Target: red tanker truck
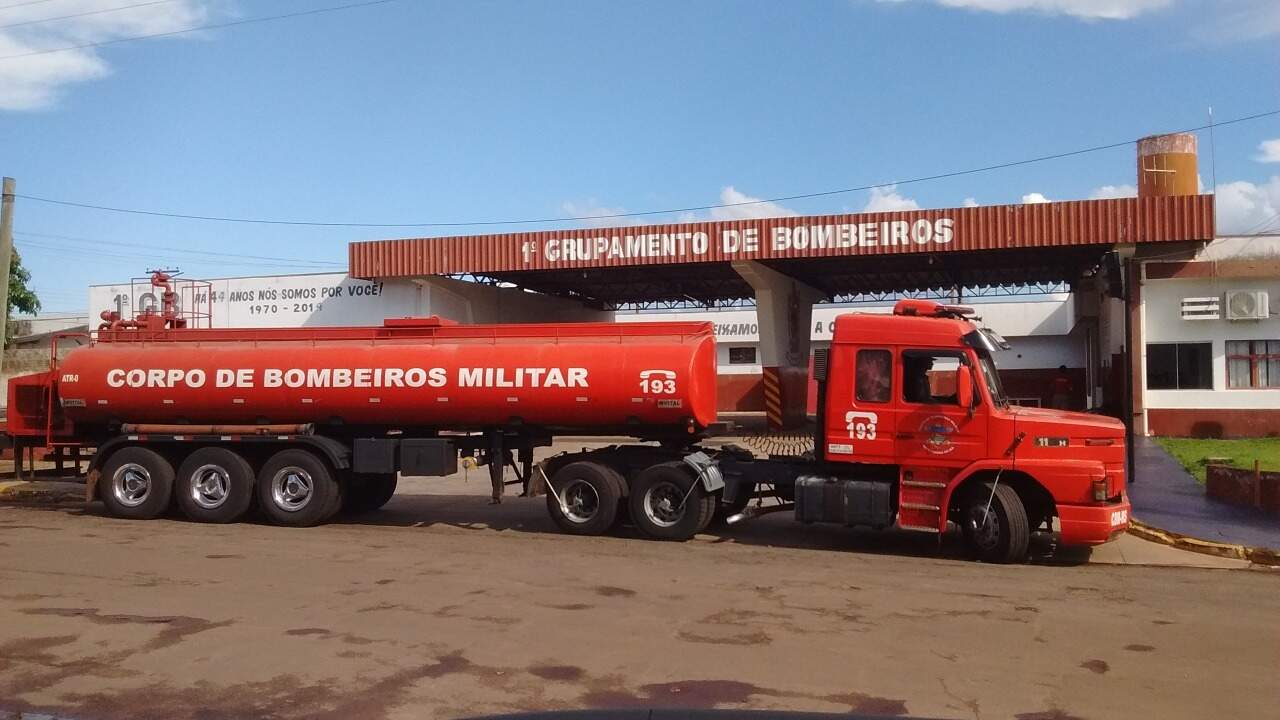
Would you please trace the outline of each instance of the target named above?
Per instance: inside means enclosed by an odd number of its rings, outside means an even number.
[[[398,474],[439,477],[455,473],[460,456],[487,466],[497,489],[510,466],[527,494],[546,494],[549,514],[566,533],[596,536],[626,519],[648,537],[687,539],[719,517],[735,522],[773,510],[793,511],[797,520],[941,533],[955,522],[977,558],[1005,562],[1024,558],[1031,532],[1056,528],[1062,545],[1103,544],[1128,527],[1123,428],[1119,421],[1094,415],[1011,406],[1002,390],[993,354],[1007,344],[963,308],[903,299],[891,315],[851,314],[838,317],[830,349],[815,353],[819,411],[811,445],[792,454],[758,457],[736,446],[711,446],[704,441],[716,431],[716,355],[710,323],[459,325],[433,318],[388,319],[381,327],[214,329],[186,327],[169,306],[127,322],[107,313],[94,341],[51,363],[50,371],[10,379],[7,430],[18,452],[41,447],[59,456],[89,454],[87,492],[114,516],[148,520],[176,505],[191,521],[236,522],[256,503],[270,523],[303,527],[326,521],[343,508],[364,512],[383,506],[395,491]],[[569,435],[630,436],[638,442],[558,455],[534,463],[534,449]]]

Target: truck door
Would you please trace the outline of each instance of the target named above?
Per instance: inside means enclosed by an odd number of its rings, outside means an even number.
[[[959,366],[971,364],[963,350],[903,349],[899,356],[897,379],[899,383],[895,438],[895,447],[899,464],[907,471],[914,466],[951,469],[947,475],[982,457],[986,449],[986,414],[981,407],[973,411],[960,405],[956,386]]]
[[[832,370],[828,383],[828,406],[825,429],[828,460],[837,461],[892,464],[894,460],[894,430],[896,422],[893,398],[893,352],[888,348],[836,345],[834,349]]]

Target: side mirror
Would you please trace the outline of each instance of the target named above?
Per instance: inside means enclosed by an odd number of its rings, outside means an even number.
[[[962,365],[958,367],[956,375],[956,395],[959,406],[972,410],[974,399],[973,391],[972,372],[970,367],[966,365]]]

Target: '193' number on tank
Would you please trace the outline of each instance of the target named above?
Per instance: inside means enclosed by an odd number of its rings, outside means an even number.
[[[645,370],[640,372],[640,385],[642,393],[671,395],[676,393],[676,373],[668,370]]]

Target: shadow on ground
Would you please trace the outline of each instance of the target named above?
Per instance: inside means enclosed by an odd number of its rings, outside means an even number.
[[[824,524],[803,524],[795,522],[789,512],[778,512],[735,525],[712,527],[692,541],[704,543],[734,543],[755,546],[969,561],[960,534],[954,530],[939,537],[922,533],[894,530],[878,531]],[[478,532],[507,532],[536,534],[563,534],[548,515],[545,498],[507,497],[502,504],[494,506],[484,496],[433,494],[399,494],[380,510],[353,516],[340,515],[329,523],[336,526],[421,528],[446,527]],[[1052,536],[1043,533],[1033,536],[1030,560],[1033,564],[1072,566],[1086,564],[1090,556],[1090,548],[1058,548]],[[87,505],[41,508],[48,511],[88,515],[108,519],[100,502]],[[642,542],[656,542],[645,537],[623,519],[610,535]],[[252,513],[247,522],[266,525],[261,518]],[[168,515],[180,521],[181,515],[175,511]]]

